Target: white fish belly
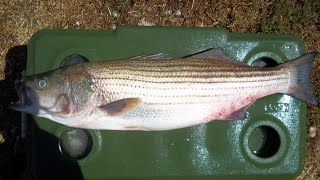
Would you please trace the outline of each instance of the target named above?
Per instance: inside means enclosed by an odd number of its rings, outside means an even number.
[[[138,108],[134,110],[119,116],[106,116],[103,111],[93,113],[91,117],[89,117],[87,123],[82,124],[84,128],[100,129],[125,130],[168,130],[187,127],[203,123],[207,123],[208,121],[212,120],[210,116],[222,109],[213,103],[209,104],[192,104],[170,105],[161,106],[157,105],[149,105],[141,103]]]
[[[204,122],[208,115],[212,114],[214,109],[219,109],[218,107],[214,108],[214,104],[199,104],[177,105],[167,105],[163,106],[155,105],[148,105],[142,104],[139,108],[126,114],[122,116],[111,118],[118,124],[125,129],[131,129],[154,130],[167,130],[187,127],[207,122]]]

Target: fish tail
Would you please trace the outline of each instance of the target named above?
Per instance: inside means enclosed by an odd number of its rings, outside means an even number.
[[[290,82],[289,89],[287,94],[294,97],[299,99],[307,103],[317,105],[317,99],[313,93],[312,90],[312,85],[310,80],[312,67],[315,59],[318,54],[318,52],[314,51],[315,52],[308,53],[295,59],[295,60],[282,64],[283,68],[286,68],[290,73]]]

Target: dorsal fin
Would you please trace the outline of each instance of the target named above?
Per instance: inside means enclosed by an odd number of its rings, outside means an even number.
[[[60,67],[66,67],[72,65],[78,64],[86,62],[89,62],[89,60],[83,56],[79,55],[71,55],[67,57],[61,62]]]
[[[143,55],[131,57],[128,59],[133,60],[166,60],[171,59],[173,58],[168,55],[169,54],[162,53],[155,53],[157,54]]]
[[[205,59],[219,62],[219,63],[223,62],[227,63],[231,63],[240,66],[248,66],[248,65],[242,62],[232,59],[225,55],[221,49],[219,48],[213,48],[215,49],[211,49],[203,51],[199,53],[197,53],[193,55],[184,57],[184,58],[191,59]]]

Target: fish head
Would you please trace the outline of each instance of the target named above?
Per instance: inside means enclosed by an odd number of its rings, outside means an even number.
[[[62,114],[60,115],[65,115],[68,110],[69,102],[68,92],[70,87],[67,77],[62,74],[59,74],[60,70],[53,71],[44,73],[30,76],[22,80],[16,81],[16,89],[19,97],[19,101],[10,104],[10,107],[15,110],[32,114],[40,116],[44,116],[44,114],[49,113],[53,115]]]
[[[22,80],[16,82],[16,89],[19,97],[19,101],[11,103],[10,107],[15,110],[35,115],[40,117],[44,117],[65,125],[71,124],[73,122],[65,122],[69,119],[80,119],[82,114],[89,111],[90,107],[92,110],[92,104],[94,95],[93,84],[83,70],[79,69],[79,67],[68,67],[30,76]]]

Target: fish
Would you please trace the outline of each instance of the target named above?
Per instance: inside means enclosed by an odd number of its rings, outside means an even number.
[[[63,125],[76,128],[106,130],[164,131],[190,127],[208,123],[214,120],[244,120],[246,116],[246,111],[257,99],[274,94],[285,94],[311,104],[317,104],[317,99],[312,91],[312,84],[310,80],[313,65],[318,52],[314,51],[303,55],[295,59],[273,67],[254,67],[226,56],[221,48],[213,48],[195,54],[180,58],[173,58],[163,53],[152,54],[113,60],[83,62],[66,66],[49,71],[30,76],[16,83],[16,89],[19,96],[19,100],[10,104],[12,109],[48,119]]]

